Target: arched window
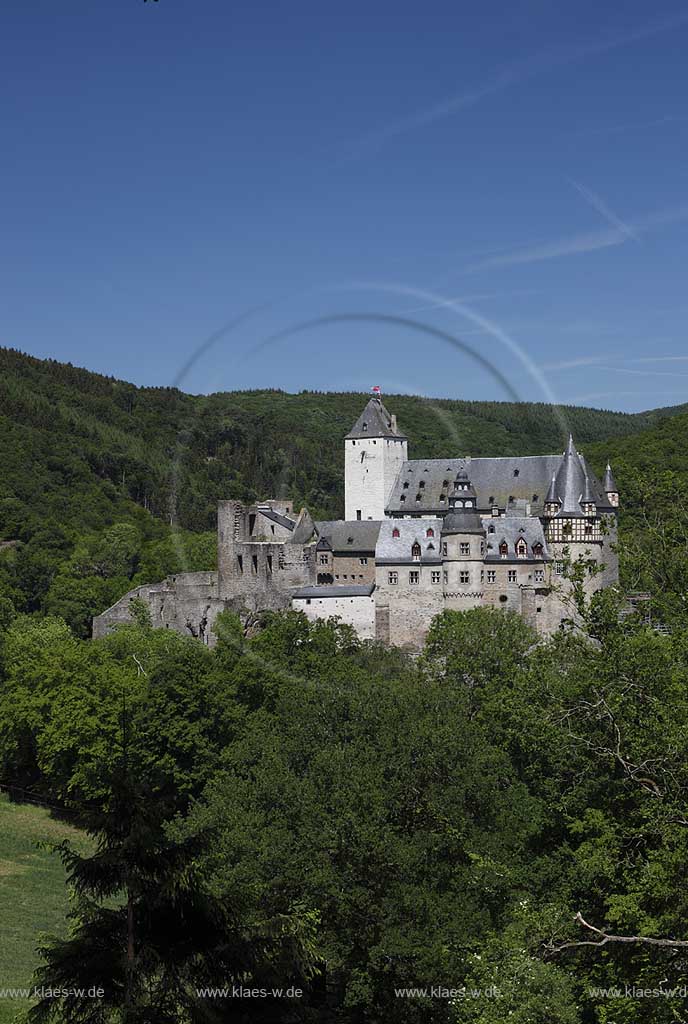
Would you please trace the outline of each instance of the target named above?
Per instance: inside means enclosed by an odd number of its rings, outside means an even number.
[[[505,540],[499,543],[499,553],[501,558],[506,558],[508,554],[508,546]]]
[[[495,529],[494,525],[490,525],[488,528],[488,532],[491,534],[493,534],[495,533]]]
[[[527,544],[523,538],[519,538],[516,545],[516,552],[518,557],[526,557],[527,553]]]
[[[473,507],[473,501],[469,499],[465,501],[465,507]]]
[[[536,558],[541,558],[543,553],[543,546],[540,542],[536,542],[533,546],[533,552]]]
[[[392,537],[395,538],[399,538],[400,534],[399,528],[395,527],[392,532]]]
[[[430,527],[426,530],[426,537],[434,537],[434,529]]]
[[[411,551],[413,559],[420,559],[421,555],[421,545],[417,542],[413,543]]]

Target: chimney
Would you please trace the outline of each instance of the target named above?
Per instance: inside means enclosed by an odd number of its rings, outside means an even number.
[[[391,429],[394,434],[398,433],[397,426],[397,418],[395,414],[391,414]]]

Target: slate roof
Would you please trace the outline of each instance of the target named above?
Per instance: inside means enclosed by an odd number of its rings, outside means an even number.
[[[485,517],[483,521],[487,538],[484,562],[507,562],[548,561],[552,559],[548,549],[542,524],[539,519],[534,517],[502,516],[498,517]],[[527,546],[528,554],[526,558],[516,557],[516,543],[520,537],[525,539]],[[508,554],[506,558],[500,557],[499,546],[504,540],[508,546]],[[533,546],[538,543],[542,544],[543,552],[542,560],[533,553]],[[494,533],[489,533],[490,527],[494,527]]]
[[[399,432],[391,415],[378,397],[371,397],[369,401],[349,433],[345,436],[348,440],[368,437],[393,437],[402,438],[406,437]]]
[[[550,488],[552,477],[557,476],[565,459],[561,454],[538,456],[514,456],[494,458],[479,458],[411,460],[403,463],[386,507],[389,514],[407,515],[417,513],[427,515],[445,515],[449,510],[449,499],[457,472],[466,470],[476,492],[478,510],[489,511],[494,504],[504,510],[520,498],[530,504],[532,516],[542,515],[545,499]],[[599,507],[609,508],[609,503],[599,481],[588,467],[589,481]],[[583,491],[584,472],[580,472],[580,485],[576,500]],[[440,495],[445,495],[445,500],[440,502]]]
[[[380,521],[370,520],[338,520],[336,521],[320,521],[315,523],[316,530],[320,538],[327,538],[334,553],[374,553],[381,524]]]
[[[616,484],[609,461],[607,464],[603,482],[603,488],[606,493],[613,492],[618,492],[618,488]]]
[[[259,506],[258,508],[258,512],[267,519],[280,525],[291,531],[293,531],[296,524],[295,521],[269,508],[263,508]]]
[[[303,587],[293,592],[292,597],[297,599],[314,598],[368,597],[372,594],[375,588],[375,584],[372,583],[364,585],[341,585],[311,586]]]
[[[381,524],[375,554],[376,564],[423,564],[435,564],[441,562],[441,539],[442,520],[434,518],[419,520],[384,520]],[[412,545],[417,542],[421,547],[421,560],[412,558]],[[434,536],[426,537],[428,528],[433,531]],[[393,530],[399,530],[399,537],[393,537]]]
[[[476,534],[481,535],[484,533],[484,529],[481,517],[475,512],[458,511],[450,512],[444,519],[442,525],[442,534]]]

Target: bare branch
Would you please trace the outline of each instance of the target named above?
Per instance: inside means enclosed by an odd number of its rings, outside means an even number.
[[[589,939],[557,944],[550,940],[544,947],[548,953],[555,954],[570,948],[593,947],[603,947],[609,943],[638,944],[650,945],[668,948],[688,948],[688,940],[681,940],[643,936],[614,935],[597,928],[586,921],[579,911],[574,917],[574,921],[582,927],[599,936],[598,940]]]

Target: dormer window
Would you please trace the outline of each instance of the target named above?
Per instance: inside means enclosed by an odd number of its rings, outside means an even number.
[[[499,545],[499,553],[501,558],[506,558],[508,554],[508,546],[506,542],[502,541]]]
[[[521,471],[517,468],[513,470],[513,475],[514,477],[518,477],[520,472]]]
[[[440,502],[445,502],[446,500],[446,495],[444,494],[440,494],[439,499]]]
[[[426,530],[426,537],[434,537],[434,529],[430,527]]]
[[[442,483],[442,487],[446,489],[449,485],[449,481],[448,479],[444,479]]]
[[[422,496],[420,492],[418,493],[417,494],[415,499],[417,503],[418,502],[421,500]]]
[[[470,499],[469,499],[465,501],[465,507],[473,507],[473,501]]]
[[[400,534],[399,528],[395,527],[392,532],[392,537],[395,538],[399,538]]]
[[[424,480],[420,480],[418,485],[420,489],[423,489],[425,486],[425,482]]]
[[[421,557],[421,547],[418,542],[414,542],[412,546],[411,552],[413,560],[419,560]]]
[[[403,493],[400,497],[400,502],[404,503],[406,499],[406,495],[404,494]]]
[[[518,557],[523,558],[527,556],[527,544],[523,538],[519,538],[516,545],[516,553]]]
[[[403,488],[406,489],[408,489],[409,485],[409,483],[410,482],[406,481],[403,484]]]
[[[368,427],[367,422],[364,422],[362,425],[362,430],[363,432],[367,432]]]
[[[533,553],[536,558],[541,558],[543,554],[543,546],[540,542],[536,542],[533,546]]]
[[[495,529],[494,525],[490,525],[488,528],[488,532],[491,534],[493,534],[495,533]]]

